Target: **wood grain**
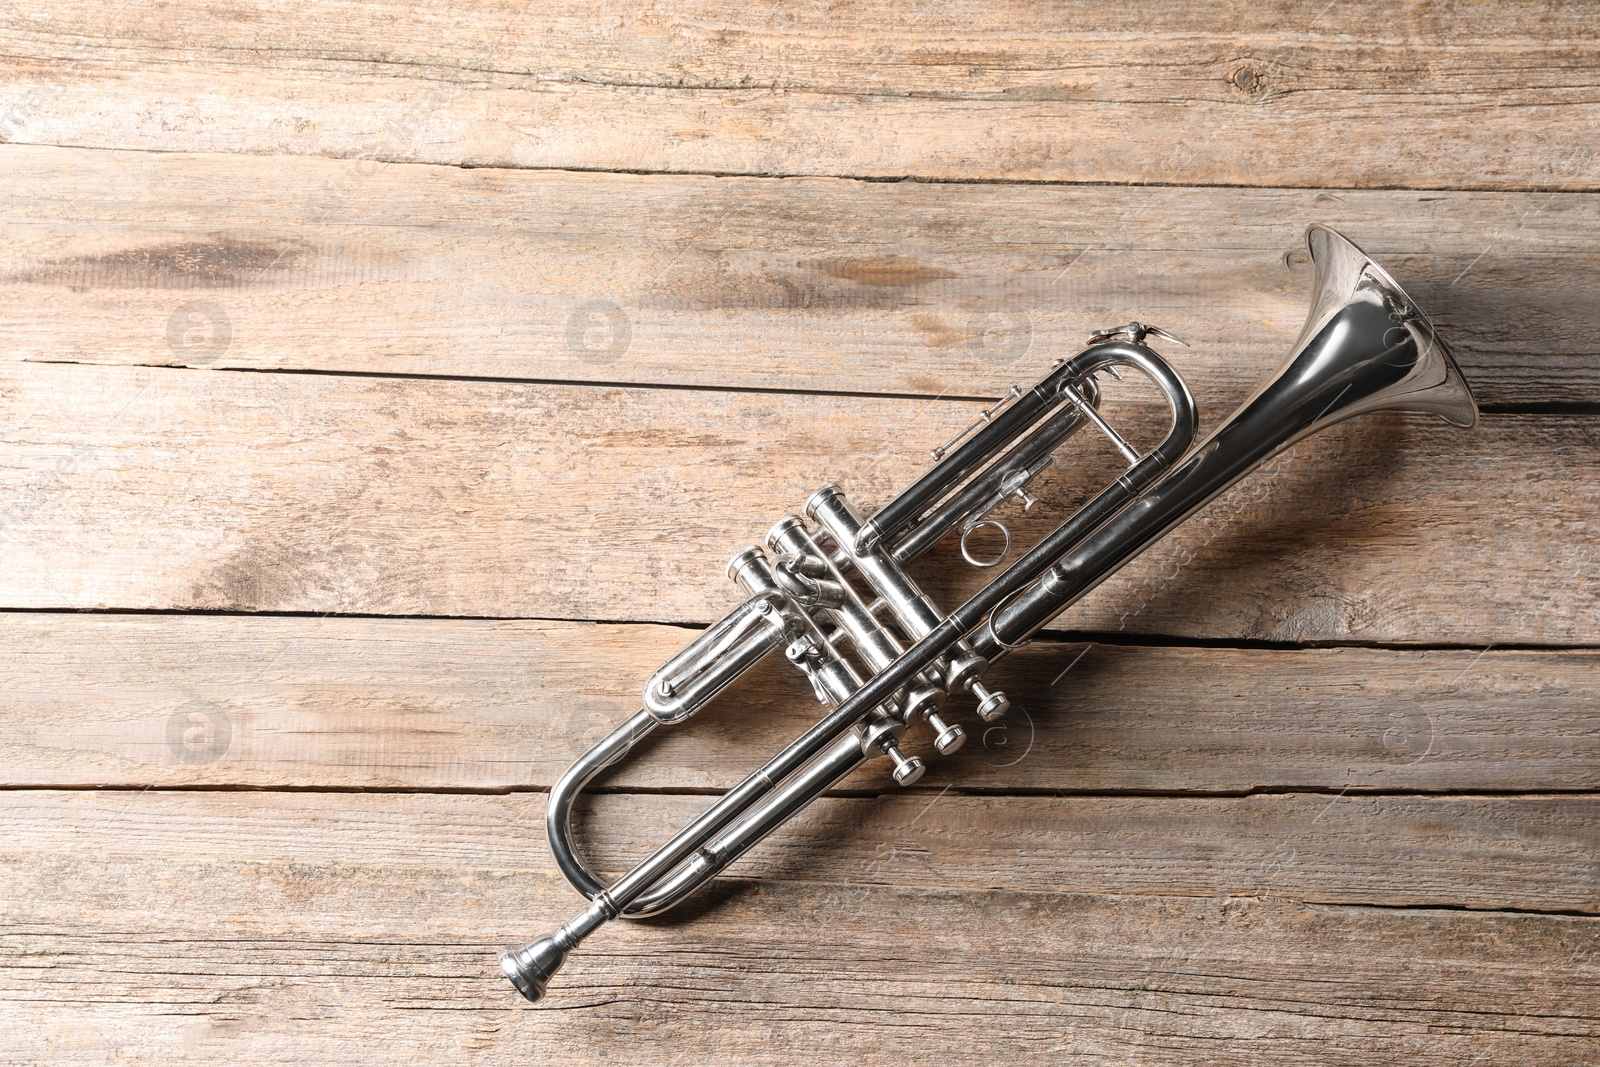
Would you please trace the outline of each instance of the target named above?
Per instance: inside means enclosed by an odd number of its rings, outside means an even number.
[[[0,822],[0,1063],[640,1063],[1573,1064],[1600,1062],[1600,617],[1594,568],[1600,263],[1600,31],[1586,4],[1058,3],[784,5],[682,0],[629,10],[585,0],[489,0],[448,8],[402,0],[18,2],[0,15]],[[672,921],[610,928],[574,957],[543,1010],[528,1010],[496,972],[495,950],[546,931],[576,906],[544,847],[542,790],[635,704],[643,675],[733,603],[722,563],[829,480],[868,510],[902,489],[975,408],[1111,322],[1154,321],[1195,343],[1174,354],[1211,426],[1277,365],[1304,316],[1311,277],[1299,234],[1316,220],[1343,228],[1396,274],[1437,320],[1491,414],[1473,435],[1410,416],[1367,419],[1300,445],[1109,582],[1045,639],[995,668],[1018,710],[902,792],[874,765],[783,829]],[[687,726],[655,738],[584,804],[582,836],[606,870],[621,870],[813,719],[812,698],[774,665]],[[1020,543],[1115,468],[1092,449],[1049,473]],[[979,582],[945,550],[919,573],[947,606]],[[1117,394],[1110,414],[1143,435],[1156,415],[1138,396]]]
[[[1311,283],[1301,233],[1313,220],[1338,224],[1397,275],[1442,328],[1485,404],[1600,402],[1593,292],[1600,286],[1600,207],[1583,195],[954,185],[489,171],[310,159],[91,152],[10,145],[0,151],[11,177],[0,193],[0,356],[19,359],[980,396],[1038,377],[1052,357],[1077,351],[1091,330],[1133,318],[1166,326],[1195,346],[1168,352],[1207,411],[1230,410],[1283,360],[1307,311]]]
[[[726,560],[825,482],[840,480],[865,510],[903,489],[922,468],[918,445],[946,439],[975,412],[972,404],[850,397],[274,375],[0,363],[0,417],[10,438],[0,453],[7,563],[0,577],[0,602],[9,607],[195,609],[689,621],[717,619],[734,602],[721,576]],[[1495,416],[1469,434],[1414,416],[1374,416],[1335,428],[1270,464],[1083,601],[1069,621],[1073,628],[1292,641],[1583,642],[1596,636],[1588,522],[1597,508],[1592,417]],[[972,590],[983,577],[944,555],[924,562],[929,591],[943,602]],[[1089,451],[1075,475],[1103,486],[1117,469]],[[1039,533],[1054,505],[1015,522],[1019,543]],[[1078,491],[1047,480],[1044,499],[1065,503]],[[1124,421],[1140,412],[1111,408]]]
[[[1600,833],[1600,799],[1593,797],[1426,797],[1283,795],[1230,798],[988,797],[898,792],[870,799],[834,798],[819,803],[739,862],[733,881],[1066,894],[1269,897],[1311,903],[1600,913],[1600,860],[1593,847]],[[108,864],[212,863],[228,869],[294,861],[314,869],[332,860],[356,869],[446,869],[449,865],[561,883],[544,845],[544,796],[204,792],[138,793],[12,790],[2,796],[13,866],[41,877],[68,852]],[[583,832],[601,870],[621,873],[710,803],[705,797],[621,795],[598,796]]]
[[[1595,189],[1598,170],[1591,135],[1600,113],[1594,82],[1600,43],[1582,5],[1409,5],[1400,12],[1351,3],[1144,7],[1109,11],[1083,0],[1042,11],[1028,4],[739,5],[713,0],[623,14],[596,3],[525,4],[504,0],[442,15],[424,4],[301,1],[283,6],[248,2],[221,7],[33,2],[14,6],[0,25],[0,53],[17,57],[0,70],[0,130],[9,141],[135,150],[327,155],[481,166],[1205,185]]]
[[[486,621],[8,614],[0,617],[0,785],[385,789],[543,789],[637,706],[643,678],[695,634],[677,627]],[[932,762],[924,789],[1016,793],[1241,793],[1253,790],[1475,792],[1600,790],[1600,673],[1594,652],[1401,651],[1355,648],[1285,650],[1152,647],[1046,641],[999,664],[993,676],[1020,709],[1002,723],[984,727],[959,700],[950,709],[972,732],[956,757],[935,757],[921,732],[910,743]],[[728,788],[811,723],[817,705],[786,665],[753,676],[686,726],[659,732],[602,784],[610,790],[707,790]],[[846,783],[851,790],[896,791],[878,760]]]
[[[1082,1062],[1214,1062],[1220,1041],[1240,1063],[1388,1062],[1457,1063],[1469,1052],[1495,1062],[1581,1063],[1593,1058],[1600,1032],[1594,1010],[1600,927],[1595,918],[1318,904],[1281,896],[1093,894],[781,880],[729,883],[692,922],[610,928],[570,962],[544,1011],[530,1012],[507,995],[492,952],[567,913],[574,899],[536,848],[515,846],[531,834],[525,798],[262,794],[11,794],[0,884],[12,906],[0,923],[6,1061],[99,1062],[114,1048],[124,1062],[168,1062],[177,1057],[287,1064],[334,1058],[353,1041],[381,1041],[385,1055],[420,1062],[520,1062],[548,1048],[575,1062],[607,1060],[626,1047],[631,1062],[670,1063],[703,1058],[708,1035],[729,1060],[787,1063],[796,1046],[827,1062],[886,1055],[913,1037],[923,1054],[954,1064],[1068,1050]],[[1404,819],[1388,854],[1407,857]],[[956,811],[948,799],[927,810],[931,820]]]

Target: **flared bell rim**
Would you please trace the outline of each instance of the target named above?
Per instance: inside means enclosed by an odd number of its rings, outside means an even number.
[[[1307,227],[1305,234],[1307,249],[1320,277],[1324,271],[1333,269],[1337,259],[1359,264],[1354,271],[1373,277],[1404,305],[1407,316],[1420,325],[1427,335],[1432,354],[1438,357],[1446,378],[1438,388],[1427,410],[1462,428],[1471,428],[1477,425],[1479,413],[1471,388],[1448,345],[1442,338],[1430,317],[1392,276],[1357,244],[1337,229],[1323,223],[1314,223]],[[1308,333],[1312,329],[1319,310],[1314,307],[1306,324]]]

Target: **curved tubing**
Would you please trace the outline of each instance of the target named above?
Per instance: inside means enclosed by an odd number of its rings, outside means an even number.
[[[1138,367],[1165,392],[1172,412],[1168,435],[1161,445],[992,584],[1014,590],[1022,586],[1016,575],[1030,560],[1034,570],[1060,552],[1046,546],[1074,541],[1127,502],[1136,489],[1177,460],[1193,440],[1197,418],[1192,398],[1178,376],[1147,348],[1110,341],[1087,350],[1039,383],[1013,406],[918,483],[920,498],[909,491],[897,499],[917,503],[898,529],[903,529],[960,478],[935,475],[942,467],[968,474],[997,451],[995,442],[1015,440],[1018,423],[1035,423],[1067,400],[1067,392],[1107,365],[1124,364]],[[847,735],[856,758],[845,767],[845,746],[819,759],[816,754],[835,734],[855,726],[853,720],[824,735],[815,728],[740,786],[748,790],[739,803],[728,803],[731,792],[697,821],[693,858],[686,850],[658,880],[616,906],[613,917],[646,918],[670,909],[769,833],[779,823],[765,824],[773,809],[792,808],[797,797],[804,796],[800,806],[858,766],[865,758],[851,735]],[[576,798],[595,776],[621,759],[662,721],[648,709],[639,711],[571,765],[551,790],[545,822],[553,857],[570,883],[590,901],[618,899],[617,885],[608,887],[587,865],[572,840],[571,816]],[[1029,438],[1023,459],[1030,460],[1071,434],[1081,420],[1053,415]],[[929,664],[906,670],[901,659],[884,672],[906,680]],[[741,820],[735,834],[705,843],[737,817]],[[803,755],[796,754],[803,741],[812,748]]]
[[[566,878],[578,891],[591,900],[606,888],[585,863],[572,841],[571,817],[574,800],[594,777],[626,756],[634,744],[652,732],[659,723],[659,719],[643,708],[573,763],[551,789],[546,814],[546,828],[552,854]]]
[[[882,671],[874,675],[760,769],[731,790],[625,876],[592,897],[589,907],[549,936],[500,956],[501,970],[527,1000],[538,1001],[572,949],[601,926],[641,899],[668,888],[680,900],[675,871],[704,845],[709,856],[696,872],[720,870],[777,824],[768,821],[777,810],[797,810],[825,789],[831,759],[842,758],[845,742],[854,745],[854,728],[1011,598],[1043,574],[1067,549],[1124,506],[1188,451],[1198,422],[1192,398],[1181,378],[1151,350],[1136,344],[1115,341],[1094,345],[1045,378],[945,462],[971,463],[974,452],[995,455],[994,436],[1014,438],[1071,396],[1069,389],[1098,369],[1118,363],[1137,367],[1161,388],[1170,403],[1171,423],[1165,440]],[[835,752],[765,805],[762,798],[832,745]],[[916,500],[908,525],[950,487],[948,480],[931,496]],[[740,816],[742,820],[714,844],[728,846],[718,853],[706,842]],[[684,888],[689,892],[703,884],[708,873]],[[904,504],[912,491],[895,501]]]
[[[1196,420],[1187,389],[1152,351],[1130,344],[1096,345],[1047,378],[861,529],[855,547],[862,552],[911,526],[945,491],[1001,449],[990,448],[1002,435],[1019,436],[1069,385],[1068,373],[1117,351],[1135,365],[1153,360],[1160,368],[1152,375],[1174,400],[1170,437],[888,666],[871,676],[820,721],[611,887],[602,890],[585,868],[586,884],[597,890],[588,909],[547,937],[501,956],[502,971],[529,1000],[538,1000],[570,951],[606,921],[639,907],[682,899],[787,818],[861,760],[853,728],[956,642],[967,638],[996,652],[1022,639],[1212,498],[1293,441],[1350,416],[1384,409],[1427,411],[1463,427],[1473,425],[1477,412],[1469,389],[1432,325],[1398,285],[1355,246],[1331,229],[1313,226],[1306,235],[1317,269],[1317,293],[1300,339],[1282,370],[1186,459]],[[558,783],[563,813],[585,780],[631,746],[631,732],[619,730],[601,744],[608,756]],[[582,869],[569,845],[564,814],[558,829],[568,861]]]

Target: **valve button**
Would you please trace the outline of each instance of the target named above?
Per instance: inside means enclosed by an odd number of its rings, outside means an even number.
[[[946,723],[938,713],[928,713],[925,718],[930,727],[936,731],[937,735],[934,742],[936,750],[942,755],[951,755],[962,747],[966,739],[965,731],[959,726]]]
[[[906,757],[895,745],[885,746],[885,751],[895,763],[894,776],[897,783],[902,786],[909,786],[916,783],[921,778],[925,771],[925,765],[918,757]]]
[[[1010,708],[1010,701],[1002,691],[990,691],[980,683],[975,683],[970,687],[970,691],[979,701],[976,714],[985,722],[991,722],[1003,716]]]

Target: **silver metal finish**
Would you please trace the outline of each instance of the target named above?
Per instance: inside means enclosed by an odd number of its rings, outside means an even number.
[[[983,682],[990,665],[1223,490],[1296,440],[1346,418],[1381,409],[1434,413],[1459,426],[1473,426],[1477,414],[1469,389],[1432,325],[1392,279],[1349,241],[1325,226],[1306,232],[1318,276],[1312,310],[1287,363],[1243,407],[1194,448],[1196,412],[1185,384],[1144,341],[1172,335],[1137,322],[1095,334],[1089,347],[1025,391],[1018,389],[935,452],[936,465],[906,492],[864,522],[836,486],[815,492],[805,510],[815,527],[792,515],[775,524],[766,540],[777,559],[754,547],[736,555],[728,570],[748,599],[650,678],[642,709],[572,766],[552,790],[546,824],[557,865],[591,905],[549,937],[501,956],[502,971],[529,1000],[538,1000],[571,950],[608,920],[659,914],[680,902],[870,757],[888,758],[897,783],[910,786],[926,773],[924,760],[901,749],[909,728],[927,723],[939,753],[955,752],[965,735],[942,717],[941,703],[956,693],[970,693],[984,722],[1003,716],[1011,702]],[[778,649],[807,676],[826,712],[818,722],[628,874],[608,887],[590,871],[571,842],[572,803],[587,783],[658,726],[683,723],[751,667]],[[1010,504],[1034,505],[1026,489],[1066,439],[1086,425],[1101,430],[1130,463],[1123,474],[1015,560],[965,604],[944,612],[918,586],[905,567],[957,529],[969,563],[996,567],[1011,548],[1010,531],[990,513]],[[1096,376],[1137,370],[1157,386],[1171,412],[1162,443],[1142,453],[1101,417]],[[965,541],[975,529],[1004,530],[1002,559],[974,560]]]
[[[1143,344],[1148,337],[1153,336],[1158,339],[1178,344],[1184,347],[1189,347],[1187,342],[1158,327],[1146,325],[1135,320],[1125,325],[1098,330],[1089,335],[1088,343],[1092,345],[1115,339],[1121,339],[1137,344]]]

